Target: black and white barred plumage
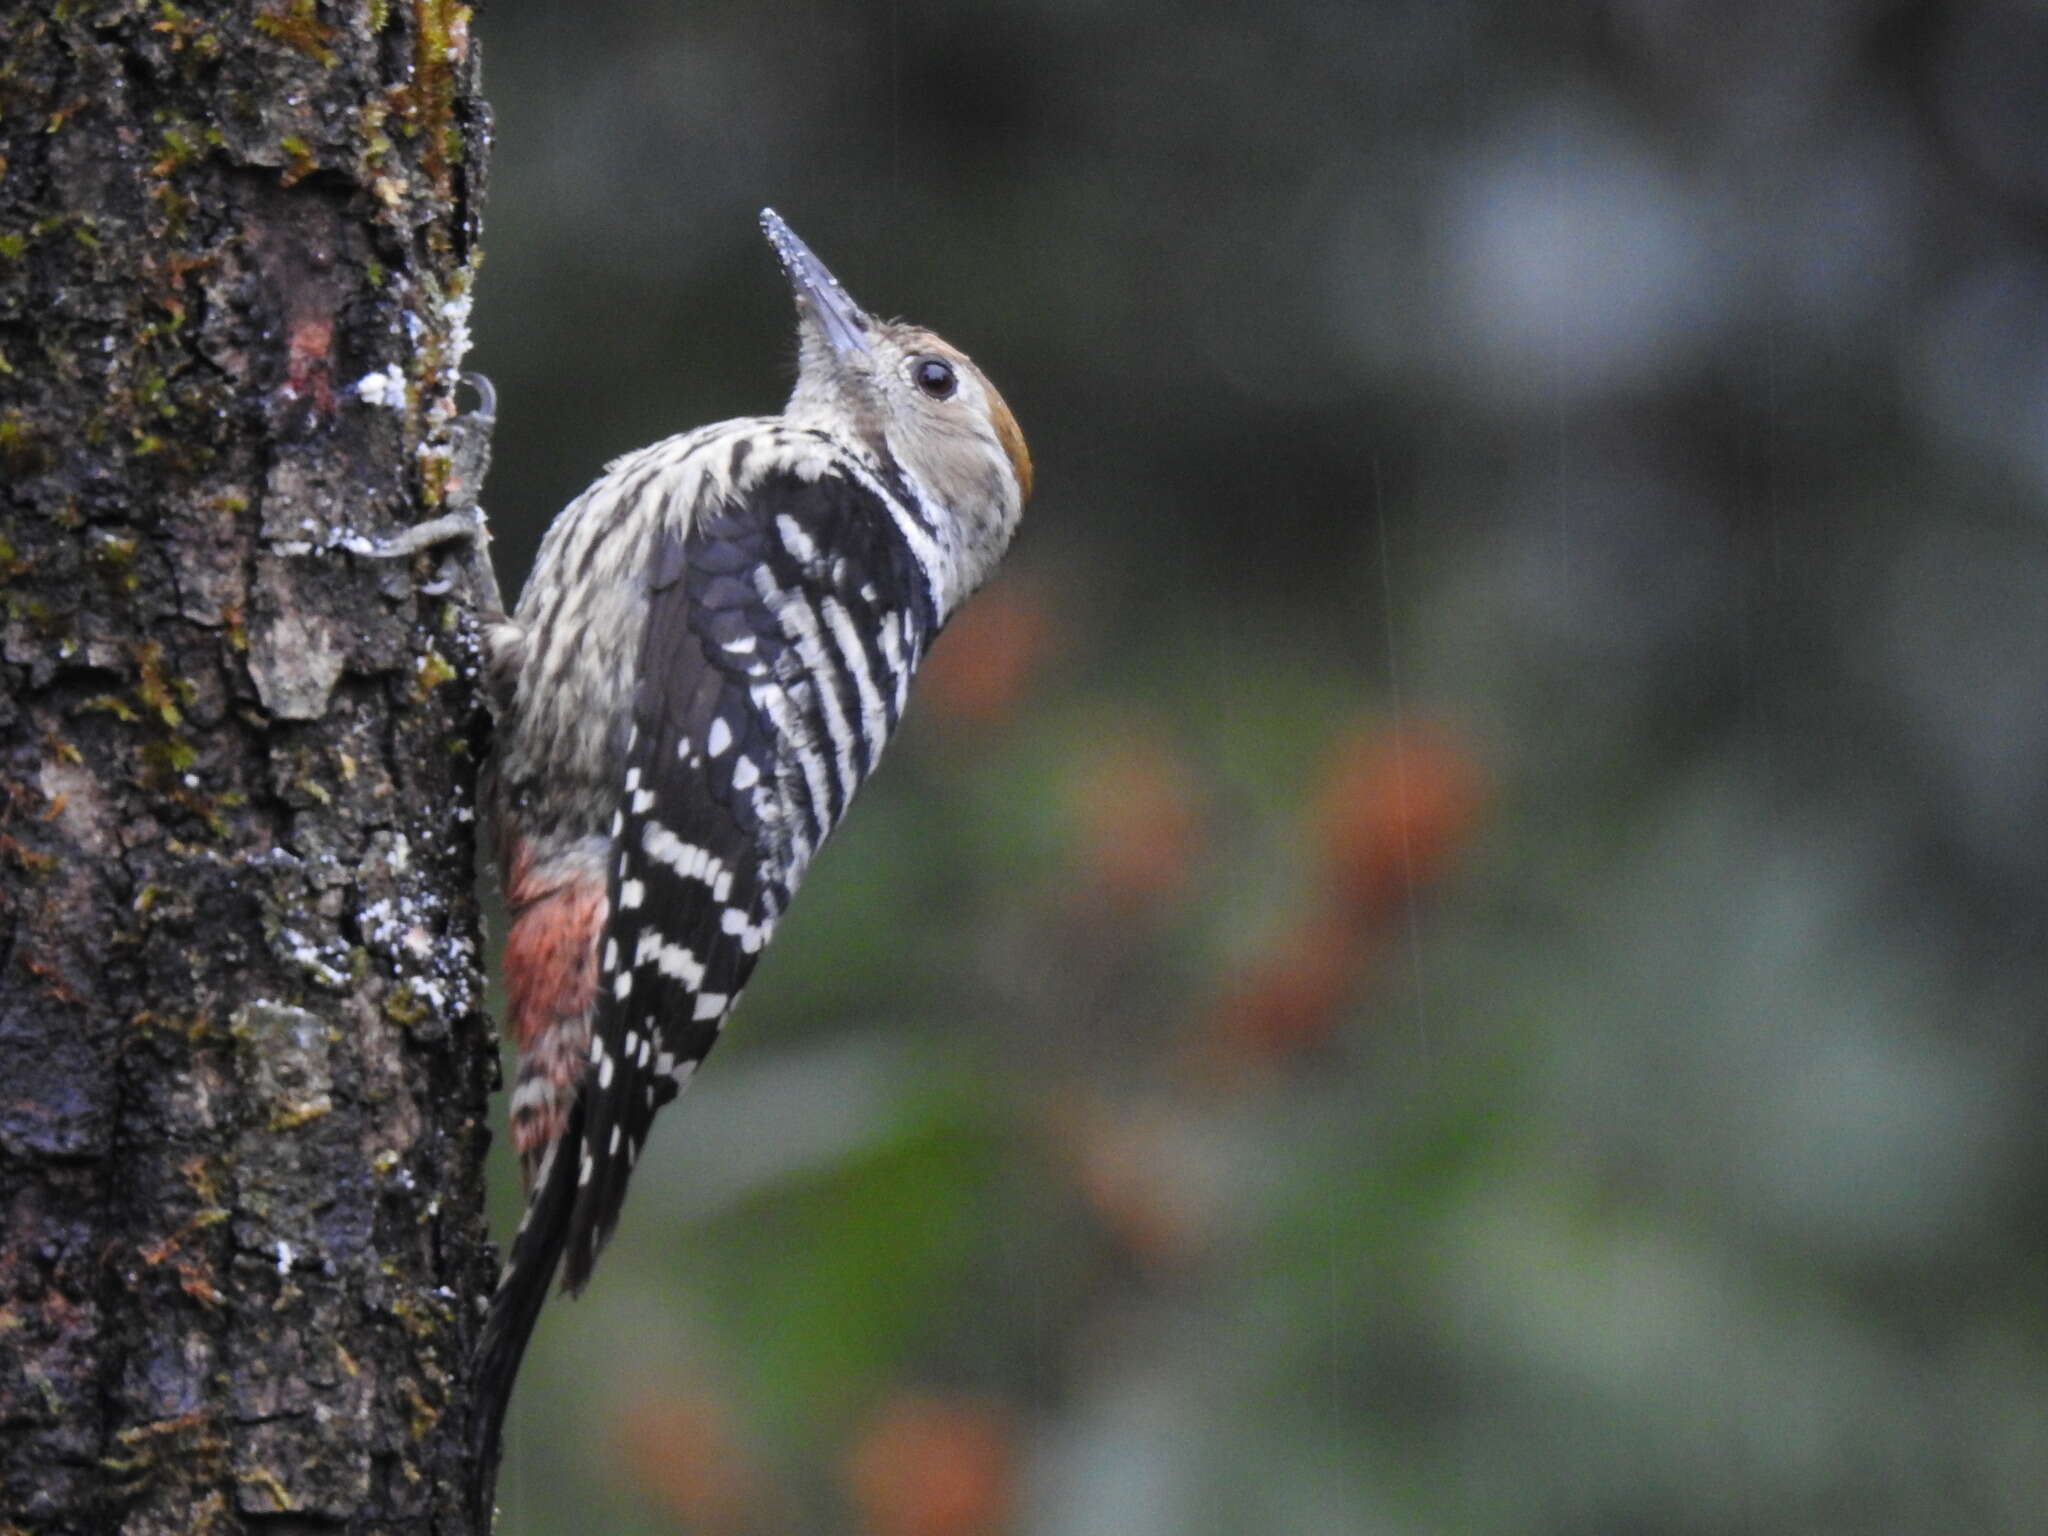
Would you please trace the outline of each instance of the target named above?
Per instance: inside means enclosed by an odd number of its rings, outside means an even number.
[[[558,1264],[568,1289],[581,1288],[612,1229],[655,1112],[678,1093],[713,1045],[817,850],[845,812],[902,715],[912,675],[946,617],[988,576],[1013,535],[1031,484],[1031,464],[1010,411],[970,360],[925,330],[869,318],[772,212],[761,219],[797,296],[800,378],[783,415],[715,424],[622,457],[551,526],[516,612],[487,631],[500,716],[488,798],[512,922],[507,941],[508,1026],[521,1051],[510,1110],[530,1199],[492,1307],[474,1376],[478,1515],[487,1519],[499,1425],[523,1349]]]
[[[846,464],[828,462],[815,479],[785,467],[805,455],[785,430],[758,423],[733,451],[761,446],[760,472],[699,515],[689,537],[663,532],[655,545],[643,661],[625,742],[623,789],[613,820],[606,925],[589,1059],[593,1081],[576,1211],[567,1239],[567,1280],[580,1285],[612,1220],[655,1109],[674,1095],[709,1049],[811,859],[875,764],[906,703],[910,676],[938,625],[930,583],[891,523],[884,495]]]

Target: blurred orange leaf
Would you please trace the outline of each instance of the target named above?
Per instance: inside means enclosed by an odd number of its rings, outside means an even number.
[[[693,1529],[718,1534],[765,1531],[780,1523],[770,1518],[765,1479],[741,1444],[726,1408],[707,1394],[648,1392],[631,1399],[623,1414],[618,1444],[637,1485]]]
[[[1203,1244],[1208,1224],[1201,1191],[1190,1177],[1183,1146],[1176,1145],[1177,1123],[1171,1113],[1154,1105],[1120,1103],[1113,1106],[1093,1096],[1065,1093],[1051,1106],[1050,1127],[1054,1144],[1071,1164],[1072,1176],[1081,1198],[1112,1239],[1131,1256],[1154,1267],[1187,1259]]]
[[[1440,878],[1461,846],[1472,836],[1488,799],[1485,775],[1471,752],[1445,732],[1430,726],[1407,726],[1388,734],[1357,733],[1341,741],[1328,759],[1314,805],[1313,826],[1330,892],[1348,910],[1365,922],[1379,919],[1408,892]]]
[[[1248,967],[1216,1009],[1213,1040],[1234,1058],[1284,1059],[1324,1044],[1332,1035],[1369,964],[1369,941],[1354,925],[1336,914],[1309,915],[1283,934]]]
[[[1043,591],[1030,581],[1014,579],[999,583],[980,595],[951,621],[920,671],[918,688],[923,707],[955,724],[983,728],[998,724],[1015,712],[1052,653],[1056,626]]]
[[[1130,907],[1162,905],[1180,896],[1189,885],[1195,862],[1203,850],[1203,831],[1193,780],[1176,754],[1162,741],[1142,737],[1106,746],[1084,761],[1073,793],[1081,832],[1078,854],[1086,889]]]
[[[999,1406],[978,1399],[905,1394],[890,1400],[861,1434],[849,1456],[845,1474],[868,1536],[994,1536],[1008,1527],[1014,1494],[1014,1433],[1008,1416]]]

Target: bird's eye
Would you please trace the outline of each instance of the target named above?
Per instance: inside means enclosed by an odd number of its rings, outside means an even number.
[[[957,389],[957,378],[954,370],[949,364],[934,358],[927,358],[913,365],[913,378],[918,388],[933,400],[944,400],[951,397]]]

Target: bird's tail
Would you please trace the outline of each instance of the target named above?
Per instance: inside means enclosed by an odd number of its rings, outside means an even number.
[[[575,1195],[584,1134],[585,1111],[580,1096],[572,1107],[568,1124],[543,1157],[490,1307],[470,1373],[471,1441],[469,1502],[475,1530],[490,1531],[502,1425],[518,1370],[563,1251]]]

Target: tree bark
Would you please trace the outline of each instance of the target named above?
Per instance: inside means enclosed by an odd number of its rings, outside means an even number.
[[[357,557],[363,539],[440,510],[451,489],[451,438],[487,135],[467,8],[439,0],[18,0],[0,10],[0,1079],[0,1533],[464,1532],[462,1362],[490,1276],[480,1177],[495,1056],[484,1015],[473,876],[474,768],[483,742],[472,623],[457,594],[431,596],[406,565]]]

